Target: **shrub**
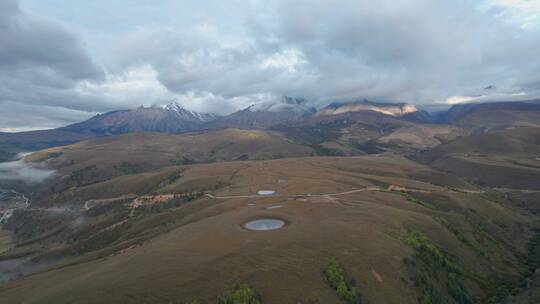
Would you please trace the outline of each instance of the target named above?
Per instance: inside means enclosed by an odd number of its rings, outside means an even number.
[[[426,264],[430,266],[436,271],[443,269],[446,269],[452,272],[459,272],[459,267],[449,260],[445,254],[434,244],[431,241],[426,235],[418,231],[412,231],[405,240],[405,244],[413,247],[417,252],[419,256]]]
[[[355,286],[353,281],[346,282],[345,273],[343,268],[335,258],[331,258],[324,272],[324,275],[331,286],[335,289],[337,294],[345,303],[350,304],[360,304],[361,302],[360,294]]]
[[[259,295],[250,287],[246,284],[240,284],[228,289],[219,299],[218,304],[260,304],[262,303]]]
[[[464,270],[455,263],[424,234],[418,231],[411,231],[405,240],[405,244],[413,247],[417,253],[417,257],[423,261],[432,275],[436,278],[443,273],[447,272],[447,286],[448,294],[459,304],[468,304],[472,302],[460,280],[460,276],[466,276],[475,281],[482,286],[487,286],[490,284],[485,282],[482,278],[475,274]],[[421,292],[419,303],[443,303],[442,298],[431,284],[429,284],[428,279],[423,273],[416,276],[415,285]]]

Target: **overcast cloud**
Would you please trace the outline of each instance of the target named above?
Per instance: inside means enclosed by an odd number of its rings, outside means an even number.
[[[2,0],[0,4],[0,130],[8,131],[55,127],[84,119],[98,112],[162,103],[175,99],[189,109],[224,114],[258,102],[275,99],[283,95],[305,97],[318,107],[330,102],[367,98],[378,101],[410,102],[419,105],[439,103],[453,104],[466,101],[534,99],[540,96],[540,0],[455,0],[449,1],[413,0],[402,1],[386,0],[370,1],[348,0],[250,1],[207,1],[196,4],[192,1],[114,1],[99,0],[88,2],[61,0]]]

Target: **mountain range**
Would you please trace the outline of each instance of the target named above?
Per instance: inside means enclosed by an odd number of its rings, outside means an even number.
[[[323,143],[328,136],[339,137],[335,132],[343,132],[345,124],[353,129],[347,133],[371,133],[371,135],[362,134],[360,142],[365,143],[372,139],[387,136],[399,129],[401,135],[406,129],[409,134],[402,136],[393,135],[382,141],[387,143],[394,140],[416,141],[425,141],[415,148],[432,146],[441,142],[441,134],[454,133],[450,129],[456,127],[470,132],[489,129],[502,129],[514,126],[540,126],[540,104],[538,100],[519,102],[500,102],[456,105],[445,111],[432,114],[418,109],[413,104],[401,103],[397,104],[372,102],[365,100],[344,103],[334,102],[318,110],[310,106],[305,99],[283,96],[281,100],[256,104],[225,116],[189,111],[173,101],[165,106],[140,107],[135,109],[113,111],[97,115],[85,121],[56,129],[14,133],[0,133],[0,159],[7,159],[20,152],[70,144],[91,138],[137,132],[183,133],[196,131],[227,128],[254,129],[269,129],[286,132],[302,141],[307,141],[317,145]],[[420,132],[423,139],[415,138],[411,139],[411,133]],[[308,138],[316,133],[317,143]],[[356,153],[359,149],[353,149],[345,154]],[[430,143],[425,143],[426,133],[431,133],[427,138]],[[363,153],[374,149],[362,148]],[[336,146],[334,141],[330,146]]]

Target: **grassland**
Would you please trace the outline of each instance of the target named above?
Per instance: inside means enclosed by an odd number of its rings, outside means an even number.
[[[184,134],[180,135],[159,133],[133,133],[119,136],[95,139],[64,147],[53,148],[32,154],[26,161],[39,162],[57,170],[64,178],[53,181],[55,186],[46,185],[56,194],[71,188],[90,185],[117,177],[153,171],[160,168],[176,165],[183,165],[229,161],[274,159],[278,158],[291,157],[309,156],[315,153],[312,149],[291,142],[286,138],[278,134],[262,131],[229,129],[208,132]],[[49,197],[48,194],[40,193],[39,197]]]
[[[263,303],[340,303],[340,298],[323,274],[329,259],[336,258],[366,303],[416,303],[427,294],[436,294],[446,303],[455,303],[464,298],[477,302],[499,299],[519,287],[529,268],[524,261],[529,254],[529,240],[535,236],[536,217],[510,197],[397,155],[387,154],[375,156],[347,157],[308,157],[267,160],[171,165],[155,170],[124,174],[55,192],[48,190],[50,196],[34,202],[44,210],[20,212],[21,223],[29,222],[23,217],[35,217],[31,222],[40,223],[36,232],[22,224],[13,235],[19,244],[2,254],[1,258],[28,256],[36,263],[48,264],[50,269],[0,286],[0,298],[9,303],[180,303],[216,303],[229,287],[247,283],[256,291]],[[272,217],[284,219],[288,224],[282,229],[266,232],[247,231],[240,226],[250,219]],[[50,215],[51,207],[70,207],[62,220]],[[275,190],[277,195],[265,197],[255,195],[261,189]],[[157,198],[145,204],[134,204],[135,200],[144,196]],[[100,202],[84,208],[88,199]],[[171,194],[177,194],[170,199],[157,199]],[[410,239],[415,230],[422,236]],[[69,177],[74,171],[63,171]],[[42,187],[55,187],[54,182]]]

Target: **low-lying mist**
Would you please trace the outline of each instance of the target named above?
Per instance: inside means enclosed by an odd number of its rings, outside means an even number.
[[[25,162],[21,157],[20,159],[13,161],[0,163],[0,180],[17,180],[26,182],[31,183],[40,182],[54,175],[55,171],[41,168],[37,168],[30,163]]]

